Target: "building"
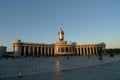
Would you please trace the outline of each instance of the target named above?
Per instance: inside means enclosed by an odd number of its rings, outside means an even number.
[[[6,52],[5,57],[9,58],[8,57],[14,58],[14,53],[12,52]]]
[[[3,57],[6,53],[6,47],[4,46],[0,46],[0,57]]]
[[[104,43],[96,44],[87,44],[81,45],[71,44],[73,43],[69,44],[68,45],[67,41],[64,41],[64,31],[61,29],[63,28],[61,28],[58,33],[59,39],[56,43],[52,44],[35,43],[22,42],[21,40],[15,40],[14,44],[13,42],[14,56],[19,56],[17,57],[24,56],[50,56],[65,55],[81,55],[79,56],[86,55],[92,55],[99,54],[103,53],[105,49],[105,45]]]

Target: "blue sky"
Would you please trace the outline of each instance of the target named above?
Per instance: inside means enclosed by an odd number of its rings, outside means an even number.
[[[7,46],[9,52],[13,50],[13,43],[15,39],[19,39],[22,41],[26,42],[43,43],[55,43],[58,39],[58,30],[62,27],[65,33],[65,40],[70,41],[74,41],[78,43],[79,44],[85,44],[105,42],[107,48],[120,48],[120,0],[0,0],[0,46]]]

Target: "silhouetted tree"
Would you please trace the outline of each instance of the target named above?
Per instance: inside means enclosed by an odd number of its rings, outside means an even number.
[[[106,49],[105,52],[111,55],[118,54],[120,54],[120,49],[116,48],[114,49]]]

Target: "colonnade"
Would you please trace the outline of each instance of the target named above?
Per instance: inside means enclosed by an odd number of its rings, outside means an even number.
[[[41,44],[39,44],[35,45],[37,44],[33,44],[21,43],[23,44],[20,43],[18,44],[14,44],[13,46],[15,47],[13,47],[15,55],[16,54],[18,54],[18,56],[54,56],[54,45],[50,44],[52,45],[43,44],[45,45]]]
[[[51,46],[37,46],[39,47],[33,46],[21,46],[21,47],[20,51],[21,49],[20,53],[21,51],[21,56],[54,56],[54,48]]]
[[[80,47],[76,47],[76,55],[93,55],[98,54],[103,52],[104,48],[103,46],[86,46],[82,47],[84,46],[78,46]]]
[[[105,44],[101,43],[103,44],[97,44],[93,45],[87,44],[89,45],[72,45],[68,44],[63,41],[64,42],[59,41],[61,42],[54,44],[42,44],[30,43],[22,42],[19,40],[18,40],[13,44],[14,54],[16,56],[48,56],[63,55],[88,55],[101,54],[105,49]]]
[[[26,46],[22,45],[20,46],[19,47],[19,51],[17,52],[20,52],[20,56],[48,56],[61,55],[65,55],[69,54],[76,55],[82,55],[80,56],[85,55],[93,55],[98,54],[103,52],[104,48],[103,46],[83,46],[85,47],[81,46],[75,46],[77,47],[73,46],[75,47],[71,46],[57,46],[55,49],[54,46],[44,46],[46,45],[42,46],[43,45],[38,46],[34,46],[30,45],[32,46]]]

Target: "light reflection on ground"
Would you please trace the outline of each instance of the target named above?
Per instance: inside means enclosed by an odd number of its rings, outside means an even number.
[[[120,74],[120,68],[119,70],[120,65],[119,60],[120,62],[120,56],[118,55],[116,55],[112,58],[111,59],[108,55],[104,55],[103,58],[104,59],[100,61],[98,57],[96,56],[91,56],[89,59],[88,56],[69,56],[69,60],[67,56],[62,57],[62,56],[57,57],[53,57],[37,58],[32,59],[32,58],[13,59],[1,59],[0,62],[0,80],[2,79],[7,80],[16,80],[17,77],[18,79],[19,72],[20,70],[22,77],[21,75],[20,79],[24,80],[28,79],[31,80],[35,78],[35,79],[44,80],[49,80],[47,79],[56,80],[74,80],[78,79],[92,80],[88,78],[85,77],[92,77],[92,75],[95,79],[93,80],[96,80],[95,76],[101,77],[102,73],[112,75],[116,76],[118,80],[118,74]],[[108,79],[107,75],[102,75],[105,76],[107,80]],[[88,67],[91,66],[93,67]],[[98,74],[101,73],[100,75]],[[100,80],[102,79],[97,79]],[[47,78],[46,76],[47,74]],[[103,78],[102,80],[104,80]],[[106,65],[103,65],[104,64]]]

